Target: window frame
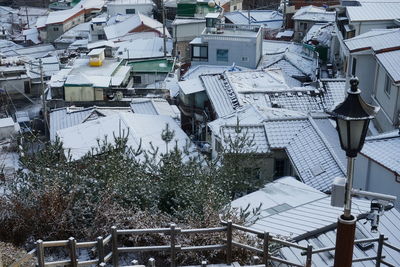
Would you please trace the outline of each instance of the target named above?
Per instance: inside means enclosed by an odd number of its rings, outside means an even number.
[[[216,49],[216,61],[225,62],[229,62],[229,49]],[[226,53],[226,60],[224,59],[221,59],[221,55],[218,54],[222,51],[225,51]],[[225,58],[225,56],[223,57]]]

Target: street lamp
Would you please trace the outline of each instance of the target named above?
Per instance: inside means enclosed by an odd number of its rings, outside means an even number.
[[[363,146],[367,132],[369,123],[380,108],[372,106],[364,102],[360,95],[361,91],[358,87],[359,81],[355,76],[350,79],[350,87],[347,98],[343,102],[336,106],[334,110],[326,112],[335,119],[339,136],[341,147],[345,151],[348,158],[347,173],[347,178],[345,188],[344,214],[339,217],[337,231],[335,257],[335,267],[352,267],[352,262],[355,230],[356,224],[356,218],[351,213],[351,198],[353,178],[354,160],[357,155],[361,150]]]

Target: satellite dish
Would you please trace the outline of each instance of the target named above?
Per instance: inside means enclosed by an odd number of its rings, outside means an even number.
[[[208,2],[208,6],[212,8],[215,7],[216,3],[215,2],[211,0],[211,1]]]

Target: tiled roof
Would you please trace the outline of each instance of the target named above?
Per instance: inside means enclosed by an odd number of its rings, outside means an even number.
[[[263,125],[245,125],[243,126],[224,126],[221,128],[222,134],[224,137],[222,141],[225,148],[229,149],[230,144],[234,143],[236,140],[241,139],[247,143],[251,143],[251,147],[242,148],[244,153],[248,152],[255,153],[266,153],[270,152],[269,147],[267,140],[266,133]]]
[[[382,136],[384,137],[376,137],[366,140],[362,149],[361,154],[362,154],[381,164],[392,171],[400,175],[400,136],[396,130],[391,137]]]
[[[238,116],[228,116],[217,120],[209,124],[211,129],[215,135],[220,137],[222,142],[227,134],[234,135],[238,119],[242,132],[254,134],[256,146],[264,152],[276,149],[285,149],[294,167],[300,178],[304,183],[324,192],[330,191],[332,180],[336,177],[345,175],[345,170],[335,150],[324,135],[326,131],[322,132],[314,120],[299,113],[291,116],[283,115],[280,119],[278,114],[274,117],[268,118],[254,108],[248,107],[241,112],[237,112]],[[272,109],[268,112],[271,112],[279,109]],[[255,150],[252,152],[259,152],[260,150]],[[332,126],[330,131],[335,130]]]

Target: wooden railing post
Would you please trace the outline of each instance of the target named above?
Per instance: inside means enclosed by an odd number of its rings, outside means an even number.
[[[148,266],[151,267],[155,267],[155,259],[153,258],[149,258],[148,262]]]
[[[37,243],[37,253],[38,265],[39,267],[43,267],[45,266],[44,249],[43,242],[42,240],[38,240]]]
[[[229,220],[227,222],[227,236],[226,253],[226,262],[227,264],[231,264],[232,262],[232,222],[233,221]]]
[[[112,262],[114,267],[118,267],[119,262],[118,247],[118,243],[117,228],[116,226],[112,226],[111,228],[112,240]]]
[[[68,239],[69,243],[69,251],[71,263],[71,267],[75,267],[79,266],[77,264],[76,245],[76,241],[74,237],[71,237]]]
[[[175,267],[176,265],[176,251],[175,247],[176,243],[176,234],[175,232],[176,224],[172,223],[170,225],[170,236],[171,254],[171,267]]]
[[[97,237],[97,250],[98,260],[98,264],[100,264],[104,262],[104,249],[103,238],[104,237],[101,236]]]
[[[269,250],[269,234],[268,232],[264,232],[264,236],[263,249],[263,263],[264,263],[266,267],[268,266]]]
[[[381,266],[382,254],[383,247],[384,243],[384,234],[380,234],[379,236],[377,252],[376,267],[380,267]]]
[[[306,263],[305,267],[311,267],[312,265],[312,250],[313,248],[311,244],[309,244],[307,245],[306,258]]]

